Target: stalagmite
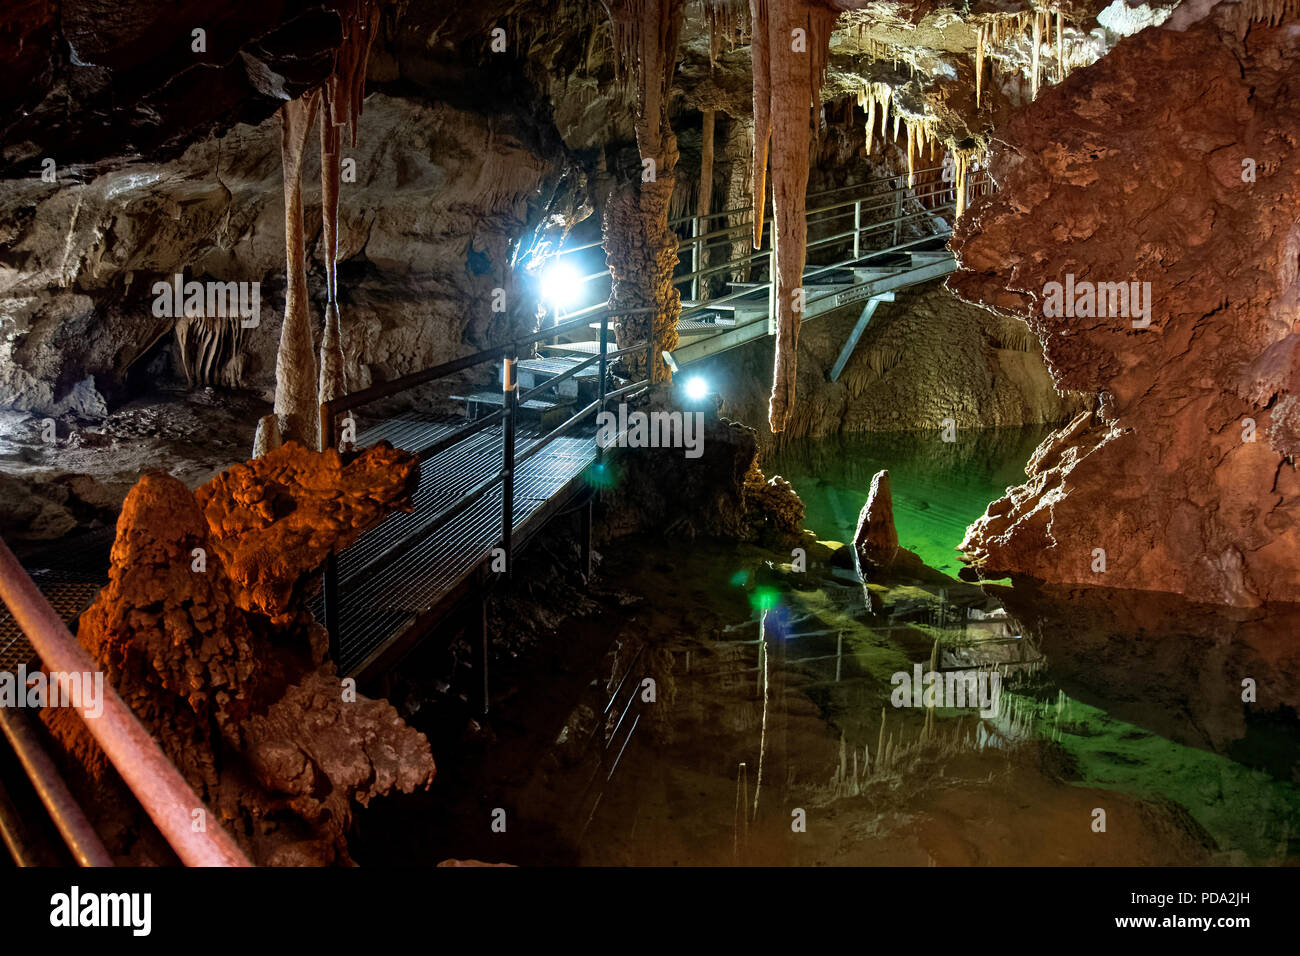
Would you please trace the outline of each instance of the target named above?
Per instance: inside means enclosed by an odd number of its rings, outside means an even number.
[[[751,47],[754,76],[754,101],[756,124],[755,153],[755,208],[761,206],[763,157],[770,139],[773,201],[773,300],[775,308],[776,338],[773,388],[769,408],[769,423],[773,433],[784,431],[792,412],[795,395],[797,351],[803,298],[801,288],[806,249],[805,197],[809,170],[810,106],[818,100],[829,52],[830,35],[838,14],[832,10],[800,0],[752,0],[753,36]]]
[[[282,439],[297,441],[313,449],[317,447],[316,368],[306,282],[301,170],[303,152],[315,118],[319,101],[319,91],[314,90],[281,106],[282,138],[281,144],[284,190],[286,261],[286,304],[276,365],[276,385],[274,410],[279,419]]]

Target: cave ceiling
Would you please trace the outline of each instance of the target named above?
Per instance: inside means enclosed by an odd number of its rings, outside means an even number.
[[[0,171],[4,176],[31,176],[42,156],[55,155],[73,177],[82,179],[131,161],[166,162],[192,143],[242,122],[255,124],[329,74],[341,34],[336,8],[348,0],[229,0],[218,5],[196,0],[164,5],[148,0],[16,0],[0,30]],[[470,4],[407,0],[386,5],[371,60],[368,89],[454,101],[487,112],[504,105],[548,104],[559,136],[571,150],[591,149],[633,140],[628,91],[616,82],[608,14],[597,0],[491,0]],[[984,133],[1027,98],[1033,6],[1023,0],[953,4],[928,0],[834,0],[841,15],[831,39],[828,76],[821,92],[822,101],[851,100],[870,82],[889,85],[897,112],[932,123],[936,136],[954,143]],[[672,91],[674,117],[709,109],[742,118],[753,108],[747,32],[748,3],[688,2]],[[1039,8],[1049,35],[1061,24],[1064,66],[1074,68],[1094,61],[1121,37],[1159,19],[1173,8],[1088,0]],[[983,52],[993,66],[981,112],[974,109],[974,63],[981,24],[1000,38]],[[497,26],[506,32],[506,66],[488,50],[488,38]],[[195,51],[194,29],[204,29],[203,50]],[[1044,63],[1044,82],[1052,82],[1056,65]]]

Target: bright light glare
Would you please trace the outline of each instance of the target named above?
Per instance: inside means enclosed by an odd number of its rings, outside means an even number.
[[[550,305],[558,310],[565,310],[577,304],[581,293],[580,275],[574,267],[564,262],[555,262],[542,273],[540,286],[542,298]]]
[[[690,379],[686,382],[685,389],[687,397],[695,402],[704,399],[709,393],[709,387],[707,382],[702,378],[697,376]]]

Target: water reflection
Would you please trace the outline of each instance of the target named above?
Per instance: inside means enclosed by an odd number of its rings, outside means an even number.
[[[583,766],[581,825],[572,836],[582,862],[630,864],[999,863],[1199,863],[1296,861],[1300,808],[1297,798],[1296,653],[1285,641],[1297,609],[1221,610],[1162,596],[1049,590],[1026,585],[989,592],[958,581],[901,581],[870,585],[877,600],[864,603],[861,588],[827,567],[815,569],[816,587],[787,574],[785,585],[763,584],[773,603],[708,635],[681,633],[621,642],[609,660],[600,705],[585,704],[582,713],[601,714],[590,751],[569,748],[570,763]],[[983,716],[973,707],[894,707],[891,675],[920,665],[940,671],[995,670],[1006,680],[995,714]],[[1247,707],[1240,702],[1240,679],[1257,674],[1262,703]],[[546,792],[558,816],[569,777],[548,777]],[[1088,826],[1098,806],[1109,813],[1106,835]],[[755,572],[743,586],[753,592],[763,575]]]

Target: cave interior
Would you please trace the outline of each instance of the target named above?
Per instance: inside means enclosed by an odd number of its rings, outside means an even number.
[[[286,0],[277,1],[22,0],[0,18],[0,540],[0,835],[18,865],[1121,866],[1300,865],[1300,230],[1298,3],[1293,0]]]

